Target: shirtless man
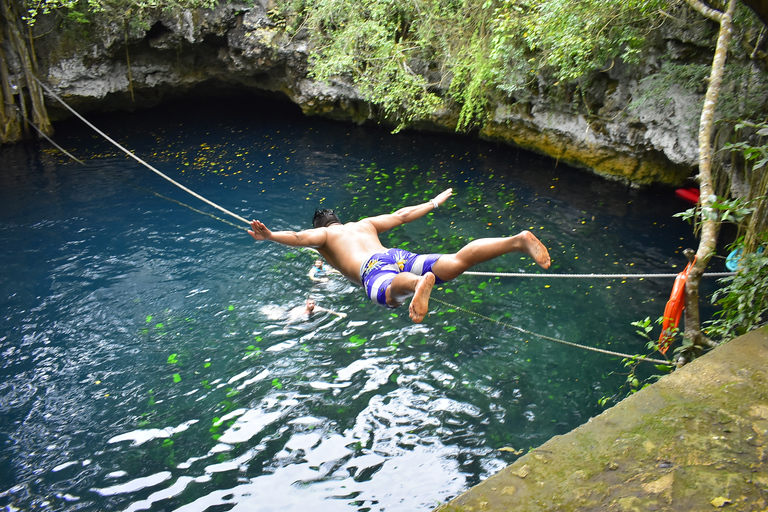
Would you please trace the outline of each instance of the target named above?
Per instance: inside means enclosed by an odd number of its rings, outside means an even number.
[[[510,252],[520,252],[530,256],[544,269],[550,267],[550,258],[547,249],[531,232],[525,231],[510,237],[475,239],[453,254],[437,254],[419,255],[398,249],[387,249],[380,243],[379,234],[422,217],[445,202],[452,194],[450,187],[426,203],[402,208],[394,213],[365,218],[359,221],[342,224],[337,216],[330,210],[316,211],[313,221],[314,228],[298,232],[288,231],[271,231],[260,221],[253,219],[249,233],[257,241],[268,240],[289,246],[315,248],[331,266],[335,268],[351,281],[363,287],[371,300],[380,305],[393,308],[402,305],[410,296],[409,315],[413,322],[420,323],[428,312],[430,294],[434,285],[454,279],[473,266]]]

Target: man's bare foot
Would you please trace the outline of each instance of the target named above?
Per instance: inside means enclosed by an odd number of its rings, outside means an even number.
[[[524,252],[532,257],[539,265],[545,269],[549,268],[551,263],[550,257],[548,251],[538,238],[529,231],[524,231],[520,233],[522,237],[524,245]]]
[[[419,278],[415,289],[414,294],[409,306],[409,313],[410,317],[414,323],[420,323],[428,312],[429,300],[432,289],[435,283],[435,277],[433,273],[429,272]]]

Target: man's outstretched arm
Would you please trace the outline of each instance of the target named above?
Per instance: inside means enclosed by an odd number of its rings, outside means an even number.
[[[260,241],[267,240],[289,246],[300,247],[320,247],[324,245],[326,241],[326,233],[325,228],[311,229],[298,232],[290,231],[278,231],[274,232],[270,230],[261,222],[254,219],[251,223],[251,229],[247,231],[255,240]]]
[[[402,208],[391,214],[387,214],[369,218],[368,220],[374,225],[378,233],[380,233],[422,217],[442,204],[452,195],[452,188],[449,188],[439,194],[429,201],[421,204]]]

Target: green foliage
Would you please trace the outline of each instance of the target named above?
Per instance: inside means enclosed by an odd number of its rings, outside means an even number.
[[[26,15],[22,17],[29,25],[33,25],[38,17],[58,10],[68,19],[80,23],[88,23],[93,14],[102,14],[114,20],[135,23],[139,23],[144,13],[155,10],[162,10],[166,12],[178,12],[186,9],[201,8],[211,9],[217,5],[217,0],[26,0],[25,5]]]
[[[741,335],[758,327],[768,320],[768,251],[762,251],[743,255],[739,261],[739,270],[735,275],[726,277],[718,281],[726,285],[714,293],[712,299],[713,303],[721,306],[722,310],[717,313],[718,318],[706,323],[706,332],[709,336],[721,339],[728,339]],[[764,238],[768,239],[768,234],[763,233]]]
[[[613,59],[620,59],[630,65],[639,63],[646,37],[653,26],[652,21],[659,10],[667,7],[671,3],[663,0],[551,0],[530,3],[532,16],[527,18],[527,31],[524,35],[530,51],[537,51],[535,62],[539,70],[550,68],[556,81],[573,81],[603,66],[609,66]]]
[[[723,149],[741,152],[744,156],[745,160],[752,163],[752,170],[762,169],[768,162],[768,144],[757,146],[752,145],[747,142],[742,141],[734,143],[726,143]],[[739,131],[747,127],[753,128],[757,129],[756,135],[762,137],[768,136],[768,125],[764,124],[756,124],[741,122],[735,126],[735,130]]]
[[[737,224],[741,222],[751,214],[754,210],[754,205],[764,200],[766,197],[759,197],[752,200],[734,199],[727,199],[719,197],[713,195],[710,199],[711,207],[707,208],[702,208],[698,205],[682,212],[673,215],[689,222],[701,216],[701,219],[712,220],[719,222],[731,222]]]
[[[386,117],[398,120],[400,129],[413,119],[426,117],[442,104],[440,98],[434,94],[422,68],[425,62],[418,41],[413,41],[409,35],[413,20],[419,16],[420,2],[396,2],[392,0],[310,0],[286,8],[293,10],[305,19],[301,26],[310,30],[315,38],[315,47],[311,55],[311,75],[321,81],[330,82],[339,76],[353,82],[368,101],[378,106]]]
[[[622,361],[623,366],[627,369],[626,378],[616,394],[609,396],[603,396],[598,400],[598,404],[604,407],[608,406],[612,402],[620,400],[623,393],[627,396],[633,394],[654,382],[664,375],[669,373],[674,370],[674,365],[658,364],[654,366],[659,373],[648,375],[640,375],[637,370],[640,364],[646,356],[636,355],[630,358],[624,358]],[[659,346],[659,342],[651,337],[651,333],[654,327],[650,317],[646,317],[644,320],[633,322],[630,324],[637,328],[636,333],[646,340],[646,348],[649,350],[658,350]],[[659,318],[656,323],[661,324],[663,318]]]
[[[537,93],[540,77],[552,78],[553,82],[576,82],[619,59],[631,65],[638,62],[650,31],[654,28],[656,13],[677,0],[416,0],[405,2],[390,0],[284,0],[278,10],[286,15],[289,35],[305,29],[312,35],[314,49],[311,55],[311,73],[317,79],[328,82],[340,79],[353,83],[368,101],[377,106],[388,119],[397,120],[399,130],[416,119],[427,119],[449,100],[462,106],[456,128],[462,130],[484,123],[490,113],[493,98],[501,94],[527,95]]]

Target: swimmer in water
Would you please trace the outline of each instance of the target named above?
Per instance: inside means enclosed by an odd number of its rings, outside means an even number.
[[[398,249],[388,249],[381,244],[379,234],[417,219],[436,209],[452,195],[450,187],[428,202],[399,209],[393,213],[376,216],[342,224],[338,216],[330,209],[316,211],[313,220],[313,228],[301,231],[272,231],[260,221],[253,219],[249,233],[256,241],[268,240],[288,246],[315,248],[329,264],[351,281],[363,287],[369,298],[377,304],[391,308],[398,307],[410,298],[409,315],[413,322],[421,322],[428,312],[430,296],[433,286],[454,279],[473,266],[511,252],[525,253],[544,269],[549,268],[551,261],[546,247],[528,230],[509,237],[474,239],[454,254],[431,254],[421,255]]]
[[[317,259],[314,263],[308,274],[309,279],[316,282],[328,282],[329,278],[324,276],[334,273],[338,274],[339,272],[335,269],[324,263],[322,259]]]
[[[338,316],[340,318],[345,318],[347,313],[338,312],[318,306],[317,305],[315,300],[310,297],[307,300],[304,306],[298,306],[289,311],[287,315],[287,324],[296,323],[302,321],[310,320],[315,312],[324,312]]]

